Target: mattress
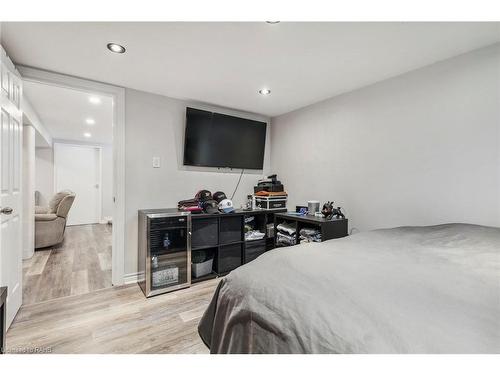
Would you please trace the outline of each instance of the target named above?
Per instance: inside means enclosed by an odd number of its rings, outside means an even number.
[[[345,238],[316,243],[309,243],[269,251],[250,263],[236,269],[221,281],[199,324],[200,336],[213,353],[500,353],[500,228],[463,224],[448,224],[428,227],[404,227],[359,233]]]

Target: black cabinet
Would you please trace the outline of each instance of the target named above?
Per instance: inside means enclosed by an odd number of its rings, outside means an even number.
[[[213,253],[213,270],[212,274],[192,279],[193,283],[226,274],[245,263],[250,262],[266,251],[274,248],[274,243],[273,236],[267,233],[267,225],[274,226],[274,214],[281,212],[286,212],[286,209],[270,210],[237,210],[232,213],[225,214],[221,213],[209,214],[195,214],[191,215],[192,223],[192,233],[191,240],[193,252],[201,251]],[[266,234],[263,239],[252,241],[245,241],[245,218],[254,217],[255,228]]]

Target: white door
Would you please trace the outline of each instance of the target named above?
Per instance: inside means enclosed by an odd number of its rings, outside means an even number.
[[[20,106],[22,91],[22,80],[0,45],[1,66],[0,71],[1,78],[0,87],[1,94],[0,105],[1,110],[0,129],[0,162],[1,168],[0,181],[0,286],[8,286],[7,309],[6,319],[8,328],[22,304],[22,217],[21,171],[22,154],[22,114]]]
[[[99,223],[101,218],[101,156],[99,147],[82,145],[74,145],[62,143],[54,143],[54,166],[55,186],[56,192],[69,189],[74,192],[76,196],[72,207],[69,212],[67,225],[77,225]]]

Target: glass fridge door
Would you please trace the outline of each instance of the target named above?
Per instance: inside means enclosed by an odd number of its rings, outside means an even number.
[[[186,225],[185,227],[165,228],[157,229],[150,231],[150,276],[151,278],[150,283],[152,291],[177,285],[188,283],[188,229]]]

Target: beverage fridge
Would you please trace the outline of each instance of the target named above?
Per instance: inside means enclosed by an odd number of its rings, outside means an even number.
[[[167,210],[139,210],[139,257],[138,261],[139,275],[139,284],[144,293],[148,297],[183,288],[189,287],[191,283],[190,265],[191,261],[191,216],[189,212],[181,212],[165,209]]]

